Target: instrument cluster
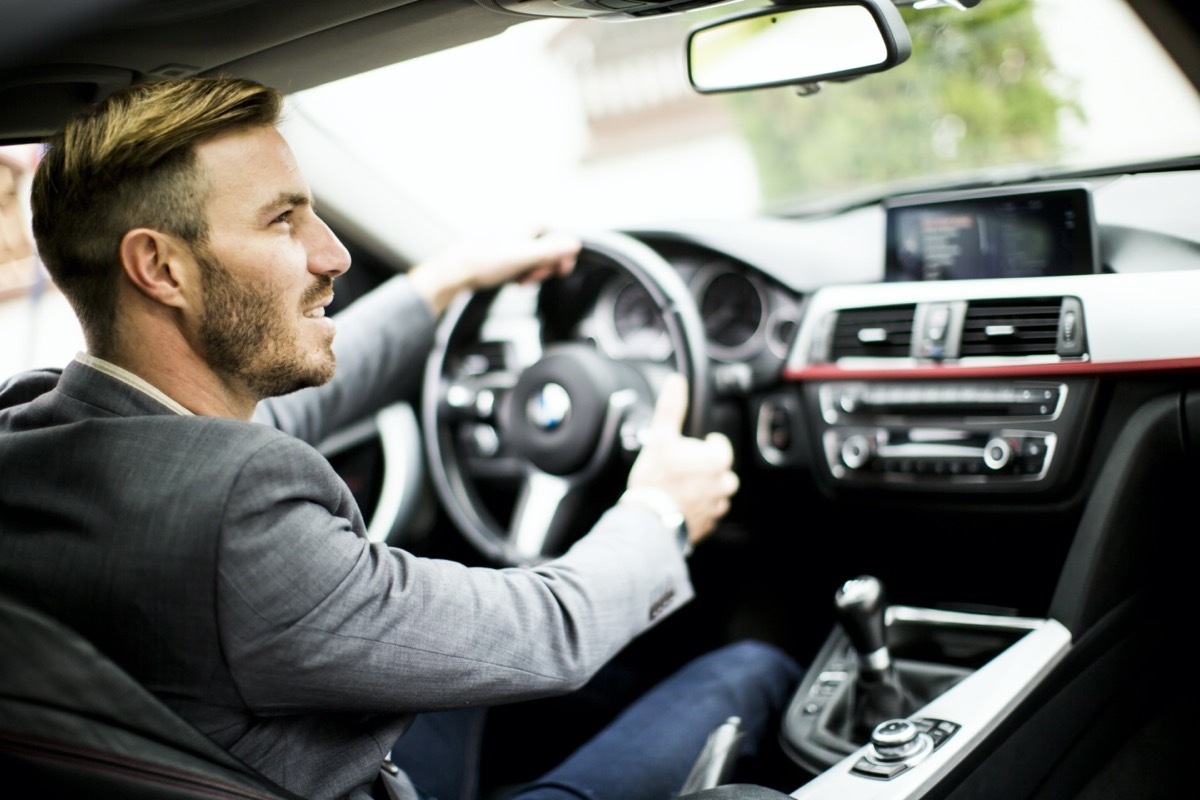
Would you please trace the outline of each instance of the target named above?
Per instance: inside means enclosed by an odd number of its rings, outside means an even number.
[[[738,373],[732,383],[746,388],[778,376],[798,325],[800,298],[745,264],[709,251],[663,254],[685,282],[696,303],[703,324],[708,352],[717,374]],[[671,357],[671,347],[660,309],[646,290],[627,276],[614,273],[599,290],[595,304],[584,326],[586,332],[609,357],[662,362]]]

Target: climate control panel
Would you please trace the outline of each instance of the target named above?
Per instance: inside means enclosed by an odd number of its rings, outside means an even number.
[[[852,472],[902,476],[985,477],[990,479],[1035,480],[1043,477],[1052,461],[1057,439],[1055,434],[1043,431],[999,429],[973,431],[953,428],[906,427],[902,428],[877,427],[827,430],[824,439],[826,460],[831,474],[841,478]]]
[[[1093,387],[1088,381],[993,380],[981,381],[828,381],[804,386],[805,400],[819,412],[807,416],[817,425],[812,437],[824,474],[839,484],[937,490],[1025,490],[1050,488],[1062,477],[1061,463],[1070,459],[1069,443],[1075,440]]]

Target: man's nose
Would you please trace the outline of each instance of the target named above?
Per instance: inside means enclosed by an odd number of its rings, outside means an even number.
[[[309,256],[308,265],[309,271],[315,274],[325,274],[335,278],[350,268],[351,260],[349,252],[325,222],[317,217],[309,247]]]

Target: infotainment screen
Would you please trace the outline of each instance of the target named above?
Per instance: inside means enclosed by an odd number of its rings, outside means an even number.
[[[1071,184],[1018,190],[1008,189],[905,197],[886,203],[886,251],[885,281],[928,281],[962,279],[1029,277],[1093,273],[1099,270],[1090,190],[1085,186]]]

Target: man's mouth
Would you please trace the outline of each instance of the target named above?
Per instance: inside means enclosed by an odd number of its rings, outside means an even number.
[[[334,295],[330,294],[318,302],[318,304],[304,311],[303,316],[310,318],[324,318],[326,307],[331,303]]]

